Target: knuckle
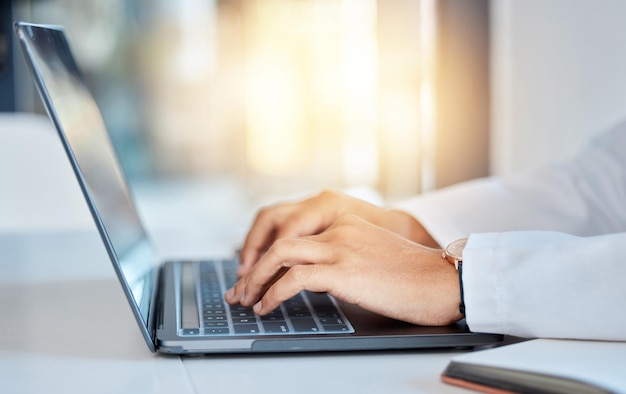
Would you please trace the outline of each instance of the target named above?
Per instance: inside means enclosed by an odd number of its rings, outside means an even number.
[[[333,224],[332,227],[333,230],[341,234],[350,234],[354,228],[354,226],[357,220],[356,216],[352,214],[343,214],[336,219]]]
[[[266,207],[262,207],[257,211],[256,218],[257,221],[263,221],[267,218],[271,217],[273,212],[274,208],[273,206],[264,206]]]
[[[273,222],[277,217],[283,217],[285,213],[289,211],[290,204],[286,203],[275,203],[277,204],[267,205],[262,207],[257,211],[256,218],[258,220]]]
[[[323,190],[319,193],[318,198],[325,201],[332,200],[336,200],[339,196],[339,194],[335,191],[328,189],[324,189],[326,190]]]
[[[303,214],[300,212],[292,212],[282,225],[280,229],[280,234],[279,238],[285,238],[297,233],[297,231],[300,227],[303,220]]]
[[[285,275],[289,276],[286,278],[292,283],[296,285],[298,290],[302,290],[306,287],[305,285],[309,280],[311,272],[311,267],[307,266],[302,266],[298,265],[290,268],[288,273]]]
[[[319,196],[322,197],[332,196],[335,193],[331,190],[329,189],[325,189],[320,191]]]
[[[284,250],[288,249],[290,246],[292,241],[288,238],[280,238],[276,240],[275,240],[270,249],[272,251],[276,254],[279,255]]]
[[[283,265],[285,259],[284,256],[288,254],[289,250],[293,247],[293,240],[289,238],[280,238],[275,240],[266,253],[271,261],[277,262],[278,264]]]

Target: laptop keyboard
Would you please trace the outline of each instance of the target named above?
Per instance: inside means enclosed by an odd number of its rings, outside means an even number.
[[[231,287],[237,282],[236,262],[232,261],[215,262],[214,261],[192,263],[196,288],[197,318],[188,319],[198,324],[185,323],[181,329],[181,335],[204,335],[209,336],[234,335],[268,335],[321,334],[351,333],[355,331],[331,295],[324,293],[302,292],[282,303],[280,307],[265,316],[257,316],[251,308],[238,305],[230,305],[224,301],[223,295],[226,289]]]

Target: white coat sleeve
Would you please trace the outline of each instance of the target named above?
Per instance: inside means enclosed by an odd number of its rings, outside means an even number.
[[[462,276],[467,324],[472,331],[498,333],[530,338],[556,338],[613,340],[626,341],[626,274],[624,270],[621,251],[626,243],[626,232],[592,237],[578,237],[562,233],[537,231],[475,234],[471,235],[465,249]]]
[[[417,218],[442,247],[459,238],[466,237],[471,233],[529,230],[545,230],[563,232],[575,235],[588,236],[626,231],[626,121],[609,132],[597,137],[570,161],[551,165],[534,172],[507,178],[488,178],[471,181],[420,195],[408,200],[394,204],[393,208],[405,211]]]
[[[506,179],[492,178],[474,181],[420,196],[394,206],[415,216],[441,246],[456,239],[470,235],[464,254],[463,277],[467,322],[472,330],[530,337],[541,337],[626,340],[626,272],[621,261],[626,240],[626,122],[596,138],[572,160],[545,168],[540,171]]]

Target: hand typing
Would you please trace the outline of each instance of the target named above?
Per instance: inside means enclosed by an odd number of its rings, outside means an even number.
[[[342,207],[317,207],[320,218],[298,209],[298,204],[279,207],[284,212],[275,219],[266,217],[271,211],[262,211],[251,231],[244,247],[243,275],[235,286],[226,292],[226,299],[230,304],[254,305],[255,312],[261,315],[271,312],[282,302],[303,290],[328,292],[337,298],[385,316],[421,325],[448,325],[462,318],[459,309],[460,298],[458,274],[453,266],[441,257],[441,250],[422,246],[387,228],[381,227],[353,214],[339,214]],[[383,209],[371,206],[355,204],[373,217]],[[304,201],[315,207],[321,200]],[[296,224],[285,219],[291,215]],[[337,196],[326,196],[332,200]],[[254,226],[263,223],[262,227]]]

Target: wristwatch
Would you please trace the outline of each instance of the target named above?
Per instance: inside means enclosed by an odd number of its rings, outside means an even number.
[[[460,292],[461,300],[459,309],[462,314],[465,315],[464,293],[463,290],[462,273],[463,251],[466,245],[468,238],[463,238],[452,242],[446,247],[442,253],[442,258],[447,260],[454,265],[458,272],[459,276]]]
[[[462,254],[468,239],[467,238],[463,238],[455,241],[449,244],[443,252],[442,257],[446,259],[455,266],[456,269],[459,270],[462,263]]]

